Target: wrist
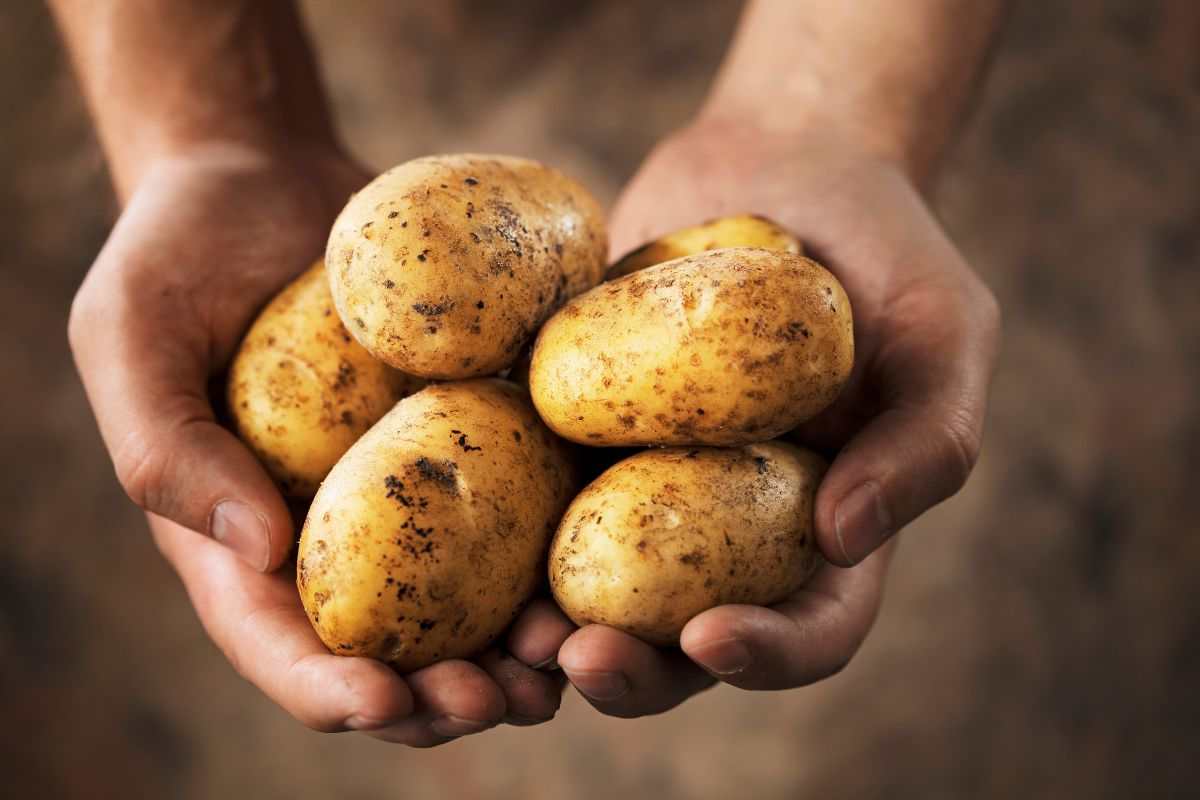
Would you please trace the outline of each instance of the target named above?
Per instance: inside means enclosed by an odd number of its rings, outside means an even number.
[[[740,106],[708,103],[678,135],[721,141],[732,152],[756,152],[766,158],[818,160],[833,169],[839,166],[871,164],[897,172],[915,186],[921,187],[927,182],[930,169],[907,147],[903,135],[890,133],[883,127],[872,131],[852,120],[824,112],[793,114],[786,118],[768,113],[759,114]]]
[[[164,164],[204,166],[226,164],[279,163],[308,157],[319,163],[350,160],[334,136],[315,136],[310,132],[297,132],[272,126],[263,120],[230,120],[220,126],[180,130],[150,122],[142,124],[136,132],[132,131],[119,143],[111,143],[106,148],[112,179],[121,202],[125,201],[150,172]]]
[[[114,178],[122,204],[144,183],[157,173],[170,172],[178,175],[274,173],[301,177],[340,208],[350,193],[358,190],[369,177],[368,172],[336,141],[284,135],[239,136],[223,135],[186,137],[167,140],[139,155],[133,164],[122,171],[118,160],[113,160]]]

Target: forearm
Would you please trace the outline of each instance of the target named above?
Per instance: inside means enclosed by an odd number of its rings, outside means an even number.
[[[862,0],[848,4],[842,0],[751,0],[702,115],[708,118],[740,123],[747,122],[780,133],[827,125],[836,135],[851,137],[879,155],[899,160],[919,180],[925,179],[952,136],[986,60],[987,51],[1007,4],[1004,0]]]
[[[142,171],[155,159],[210,142],[230,142],[262,147],[305,142],[333,145],[334,135],[317,73],[296,9],[289,0],[205,0],[49,0],[75,65],[107,155],[119,196],[127,197]]]

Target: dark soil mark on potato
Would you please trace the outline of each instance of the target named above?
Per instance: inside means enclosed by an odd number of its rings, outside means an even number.
[[[414,466],[422,479],[434,483],[447,492],[458,495],[457,466],[453,461],[432,460],[423,456],[414,461]]]
[[[447,301],[440,303],[435,303],[421,302],[415,303],[411,306],[413,310],[425,317],[434,317],[442,315],[453,309],[455,304],[453,301]]]
[[[457,437],[455,440],[456,444],[465,452],[481,451],[483,447],[471,445],[468,440],[468,435],[459,430],[452,430],[451,432],[452,436]]]

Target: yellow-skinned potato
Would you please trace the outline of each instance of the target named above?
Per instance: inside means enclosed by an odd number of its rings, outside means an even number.
[[[378,362],[350,337],[335,312],[323,263],[318,262],[289,285],[265,307],[246,334],[232,362],[227,387],[227,402],[239,436],[253,451],[288,496],[310,498],[333,465],[363,433],[403,397],[420,388],[423,382]]]
[[[794,593],[822,563],[815,542],[813,515],[815,492],[826,467],[821,457],[783,442],[769,442],[733,448],[670,448],[643,451],[611,467],[579,494],[563,517],[552,543],[549,561],[550,584],[557,603],[578,626],[600,622],[661,646],[678,643],[681,630],[692,617],[710,608],[730,603],[770,605]]]
[[[753,214],[741,214],[713,219],[698,225],[677,230],[628,253],[608,269],[605,279],[612,280],[656,264],[710,250],[732,247],[758,247],[802,255],[804,251],[801,241],[787,229],[764,216]]]
[[[383,173],[352,198],[334,224],[325,254],[338,313],[357,340],[378,359],[406,372],[428,378],[453,379],[494,374],[510,365],[546,318],[567,299],[597,284],[603,276],[607,242],[601,208],[583,187],[556,170],[530,160],[504,156],[458,155],[417,158]]]
[[[578,483],[566,445],[542,425],[523,390],[505,380],[480,379],[432,386],[401,401],[345,454],[323,483],[309,511],[299,544],[297,582],[304,607],[320,639],[336,654],[376,657],[406,673],[441,660],[478,654],[508,626],[540,581],[548,542]]]
[[[561,437],[593,446],[680,445],[735,445],[775,438],[823,410],[835,399],[851,372],[854,351],[851,306],[841,284],[826,269],[804,256],[756,248],[727,248],[662,263],[606,283],[572,300],[546,323],[536,340],[529,376],[531,395],[541,416]]]

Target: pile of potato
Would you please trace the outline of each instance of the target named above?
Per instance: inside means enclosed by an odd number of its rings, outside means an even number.
[[[297,551],[297,583],[306,612],[321,639],[335,653],[379,658],[404,671],[479,652],[503,632],[548,573],[555,600],[574,622],[609,624],[657,644],[675,644],[688,618],[723,603],[772,604],[798,589],[821,564],[813,534],[813,503],[824,465],[819,456],[777,438],[831,404],[850,374],[853,361],[852,315],[846,293],[830,272],[804,256],[796,238],[763,217],[735,216],[671,234],[606,268],[607,240],[601,208],[585,189],[561,173],[527,159],[458,154],[417,159],[385,172],[351,199],[333,226],[325,257],[269,303],[249,331],[231,367],[227,398],[238,432],[290,497],[311,501]],[[606,468],[584,488],[582,476],[597,463]]]

